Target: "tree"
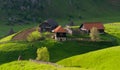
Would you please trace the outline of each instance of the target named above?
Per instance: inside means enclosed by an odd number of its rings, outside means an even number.
[[[47,48],[45,47],[41,47],[43,48],[38,48],[37,51],[37,56],[36,60],[47,61],[49,61],[49,53]]]
[[[28,35],[27,40],[27,41],[31,42],[36,41],[41,39],[42,37],[41,33],[37,30]]]
[[[100,39],[99,32],[97,28],[95,27],[94,27],[90,30],[90,34],[91,40],[96,41]]]

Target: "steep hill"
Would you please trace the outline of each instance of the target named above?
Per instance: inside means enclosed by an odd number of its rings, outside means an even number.
[[[109,17],[109,16],[113,17],[118,16],[120,15],[119,10],[120,12],[120,1],[118,0],[86,0],[88,1],[84,0],[1,0],[0,3],[0,9],[1,7],[0,12],[1,20],[4,19],[11,21],[15,21],[15,22],[17,21],[21,23],[22,22],[24,22],[24,20],[31,21],[40,21],[42,17],[43,18],[53,17],[56,18],[69,18],[67,19],[74,18],[78,18],[82,19],[87,18],[104,17]]]
[[[58,64],[60,64],[66,66],[78,67],[89,68],[87,69],[92,68],[96,70],[119,70],[120,68],[120,63],[119,58],[120,60],[120,54],[117,53],[120,53],[120,46],[118,46],[110,48],[97,51],[88,53],[86,54],[75,56],[68,58],[58,62]]]
[[[115,23],[111,23],[105,24],[106,32],[111,35],[115,37],[113,38],[116,38],[120,46],[120,22],[113,22]]]
[[[50,60],[51,62],[55,62],[63,59],[69,57],[76,55],[82,54],[97,50],[102,49],[109,47],[119,45],[116,42],[120,43],[120,38],[119,23],[112,23],[114,24],[110,23],[112,24],[105,24],[106,30],[106,32],[109,32],[107,33],[111,35],[103,35],[104,39],[108,39],[109,37],[110,43],[109,41],[107,42],[90,42],[78,41],[74,41],[58,42],[54,41],[56,40],[48,39],[40,41],[30,42],[25,41],[11,42],[10,41],[16,34],[6,37],[1,40],[0,41],[0,64],[1,64],[12,61],[17,60],[17,59],[19,55],[22,55],[23,59],[27,60],[28,59],[30,58],[35,59],[36,57],[36,52],[37,48],[43,47],[47,47],[49,49],[50,55]],[[29,32],[28,30],[26,30],[21,31],[22,33],[18,33],[18,37],[21,34],[22,34],[27,31]],[[118,40],[116,41],[114,41],[114,38]],[[6,42],[7,41],[9,42]],[[5,42],[7,43],[4,43]]]
[[[58,42],[54,41],[55,40],[47,39],[49,40],[37,41],[30,43],[32,42],[24,42],[26,41],[20,42],[12,42],[4,43],[0,44],[0,64],[1,64],[13,61],[19,59],[17,58],[21,55],[24,60],[27,60],[31,58],[31,59],[35,59],[36,57],[36,50],[39,48],[43,47],[47,47],[49,51],[50,55],[50,61],[52,62],[56,62],[65,58],[72,56],[86,53],[92,51],[101,49],[106,48],[117,44],[113,43],[114,42],[90,42],[78,41],[74,41],[60,42],[62,43]]]

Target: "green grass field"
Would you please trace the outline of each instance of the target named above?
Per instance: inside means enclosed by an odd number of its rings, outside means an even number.
[[[62,67],[58,67],[48,64],[44,64],[40,63],[40,64],[34,62],[26,61],[15,61],[13,62],[4,64],[0,66],[0,70],[93,70],[91,69],[80,68],[74,67],[64,67],[60,66]]]
[[[119,47],[115,48],[105,49],[113,46],[117,46],[118,44],[116,43],[120,43],[120,39],[119,22],[113,23],[108,23],[106,22],[105,26],[106,30],[104,30],[108,33],[107,35],[103,35],[103,38],[106,39],[110,40],[115,39],[112,41],[102,42],[94,42],[78,41],[74,41],[58,42],[52,39],[46,38],[46,40],[30,42],[24,41],[10,41],[11,39],[14,35],[9,36],[1,39],[0,42],[0,64],[3,64],[0,66],[1,70],[6,70],[8,66],[8,68],[11,67],[11,70],[14,70],[16,64],[18,64],[16,67],[20,68],[21,64],[18,63],[20,62],[15,62],[9,63],[9,62],[17,60],[20,54],[22,56],[23,60],[27,60],[31,58],[34,59],[36,58],[36,52],[37,48],[43,47],[47,47],[49,52],[50,52],[50,61],[53,62],[57,62],[61,60],[63,60],[63,61],[59,62],[61,64],[67,66],[67,65],[71,67],[59,68],[57,69],[63,70],[81,70],[87,69],[94,70],[92,69],[99,70],[113,69],[110,64],[113,63],[114,63],[113,59],[116,60],[116,61],[114,61],[120,63],[117,60],[117,57],[119,60],[119,56],[117,53],[119,53]],[[37,64],[33,63],[33,64],[33,68],[29,68],[27,67],[32,63],[30,62],[25,61],[26,66],[26,69],[30,69],[33,70],[34,67],[35,68],[37,69],[40,66]],[[71,57],[70,59],[74,58],[71,56],[74,56],[78,58],[78,59],[75,60],[76,62],[74,63],[70,63],[72,62],[68,60],[68,63],[67,61],[66,59],[66,58]],[[45,66],[43,64],[43,68],[49,68],[49,65]],[[46,33],[42,35],[46,35],[50,33]],[[113,67],[118,66],[113,64]],[[111,57],[113,58],[111,59],[107,59]],[[96,61],[101,61],[99,62],[95,63]],[[38,65],[38,67],[34,66],[34,65]],[[81,59],[79,63],[79,59],[79,58]],[[20,63],[23,63],[24,65],[24,61]],[[80,56],[75,56],[75,55],[79,55]],[[63,59],[64,59],[66,60],[65,62]],[[56,69],[54,66],[52,67]],[[118,41],[113,41],[115,40],[117,40]],[[102,63],[105,62],[106,60],[106,63]],[[117,56],[115,55],[118,55],[118,58]],[[103,59],[104,57],[105,59],[105,60]],[[99,50],[101,51],[96,51]],[[79,24],[78,22],[77,24]],[[50,68],[52,68],[51,66]],[[111,39],[108,39],[109,38]],[[6,42],[7,41],[9,42]],[[4,43],[5,42],[7,43]],[[96,52],[93,52],[94,51]],[[85,59],[86,58],[88,59]],[[78,63],[77,61],[78,60]],[[27,65],[28,63],[28,66]],[[69,64],[71,65],[68,65]],[[97,66],[94,66],[95,65]],[[5,68],[6,66],[6,69]]]
[[[53,40],[45,40],[43,41],[39,41],[31,43],[27,42],[11,42],[0,44],[0,64],[1,64],[15,60],[17,60],[18,56],[21,55],[23,59],[27,60],[28,59],[30,58],[35,59],[36,57],[36,52],[37,48],[43,47],[43,46],[48,48],[48,49],[50,53],[50,60],[51,62],[55,62],[68,57],[80,54],[82,54],[92,51],[101,49],[105,48],[115,45],[117,45],[111,42],[92,42],[76,41],[70,41],[59,43],[61,42],[57,42]],[[68,45],[69,43],[69,47]]]
[[[65,59],[62,60],[57,63],[65,66],[69,67],[73,66],[71,67],[76,67],[89,68],[87,69],[91,68],[95,70],[119,70],[120,68],[119,69],[120,65],[120,60],[119,62],[120,57],[119,57],[120,55],[118,54],[120,51],[119,52],[120,46],[115,46],[117,47],[113,47],[106,49],[104,49],[88,53],[80,55],[75,56]],[[120,23],[118,22],[114,22],[116,23],[111,23],[105,24],[105,26],[106,32],[110,35],[106,36],[102,36],[106,39],[107,37],[112,38],[114,37],[120,45]]]
[[[120,70],[120,18],[120,13],[119,0],[68,0],[23,0],[25,1],[19,0],[20,1],[15,0],[11,2],[10,0],[1,0],[0,3],[0,70]],[[101,39],[106,41],[99,41],[95,42],[89,41],[71,41],[59,42],[52,39],[50,39],[48,34],[49,34],[53,35],[50,33],[46,33],[40,34],[47,38],[45,40],[33,41],[34,42],[22,41],[15,41],[11,40],[15,35],[22,31],[26,29],[31,28],[38,26],[40,21],[44,22],[43,21],[47,18],[52,18],[57,21],[60,26],[61,24],[64,28],[66,24],[70,23],[71,18],[72,19],[76,26],[71,28],[77,28],[84,22],[100,22],[104,23],[105,29],[106,34],[100,35]],[[61,65],[61,67],[57,67],[53,65],[49,64],[41,64],[29,61],[28,61],[31,57],[31,59],[35,59],[37,55],[36,53],[37,49],[42,47],[47,47],[50,54],[50,62],[56,63],[60,65]],[[11,28],[16,32],[15,34],[8,36],[6,36]],[[70,37],[80,37],[85,38],[90,36],[88,35],[76,35],[74,36],[67,36]],[[21,61],[16,61],[21,54],[23,60]],[[7,25],[7,24],[12,23],[11,25]],[[13,18],[12,22],[11,18]]]
[[[106,30],[107,33],[113,36],[114,36],[114,39],[115,37],[120,45],[120,22],[113,22],[115,23],[111,23],[105,24]]]
[[[71,67],[76,67],[89,68],[87,69],[91,68],[97,70],[119,70],[120,68],[120,63],[119,58],[120,60],[120,54],[117,53],[120,53],[119,48],[120,50],[120,46],[115,46],[117,47],[113,47],[101,50],[88,53],[81,55],[74,56],[60,61],[56,63],[69,67],[73,66]]]

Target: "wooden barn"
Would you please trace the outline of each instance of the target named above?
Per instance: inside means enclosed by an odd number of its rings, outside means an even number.
[[[53,32],[56,34],[54,36],[55,40],[61,41],[65,41],[66,39],[66,30],[60,26],[57,27],[57,28],[52,31]]]
[[[41,33],[42,32],[50,32],[58,26],[58,24],[55,20],[51,19],[49,19],[45,21],[39,25]]]
[[[84,23],[80,26],[80,30],[87,32],[85,33],[90,33],[90,30],[94,27],[96,27],[100,33],[104,33],[104,28],[105,30],[103,23],[99,22],[87,22],[85,23]]]

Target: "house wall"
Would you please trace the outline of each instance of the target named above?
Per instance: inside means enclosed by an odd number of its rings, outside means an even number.
[[[81,30],[85,33],[88,33],[89,35],[90,31],[91,30]],[[98,29],[99,33],[104,33],[104,29]]]
[[[60,41],[66,41],[68,39],[65,37],[55,37],[55,40]]]
[[[66,33],[56,33],[56,37],[66,37]]]
[[[55,40],[62,41],[66,41],[66,33],[56,33],[55,36]]]
[[[72,35],[73,33],[72,29],[68,28],[66,28],[68,34]]]

